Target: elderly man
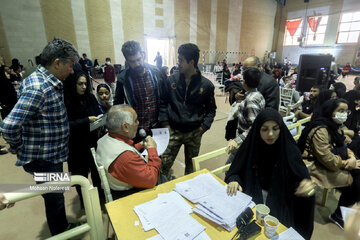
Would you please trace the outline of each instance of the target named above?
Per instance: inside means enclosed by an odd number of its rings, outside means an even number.
[[[160,90],[161,82],[165,79],[157,67],[144,63],[144,54],[138,42],[134,41],[128,41],[123,44],[122,49],[123,54],[129,67],[117,75],[117,82],[116,91],[114,99],[114,105],[126,103],[130,105],[137,112],[139,119],[139,128],[145,130],[147,134],[151,134],[151,128],[155,128],[158,127],[158,120],[160,96]],[[133,141],[138,142],[142,139],[138,136]]]
[[[54,40],[48,43],[41,55],[41,65],[21,83],[19,91],[19,100],[9,114],[0,125],[0,129],[5,140],[9,143],[10,147],[9,151],[17,155],[16,166],[22,166],[26,172],[33,174],[35,172],[63,172],[63,162],[67,161],[68,153],[68,149],[69,127],[66,110],[63,100],[63,82],[73,71],[74,62],[79,59],[78,53],[71,43],[59,38],[54,38]],[[71,227],[68,223],[65,212],[64,197],[62,193],[49,193],[43,195],[45,205],[47,220],[51,234],[55,235],[60,233]]]
[[[263,96],[265,98],[266,106],[264,107],[270,107],[275,109],[278,110],[279,106],[279,86],[275,79],[271,76],[262,71],[260,83],[257,89]],[[258,68],[261,72],[261,63],[258,57],[253,56],[246,59],[243,64],[243,70],[245,70],[249,68]]]
[[[134,109],[127,105],[115,105],[108,111],[106,123],[109,133],[99,139],[96,155],[98,163],[105,168],[109,182],[110,188],[115,191],[121,191],[112,195],[125,196],[135,192],[142,188],[152,188],[158,183],[161,161],[158,155],[155,141],[149,136],[143,141],[134,145],[132,139],[135,137],[139,123],[137,114]],[[148,152],[148,158],[144,158],[139,152],[145,148]]]

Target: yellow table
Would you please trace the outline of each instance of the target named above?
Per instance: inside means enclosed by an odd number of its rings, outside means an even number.
[[[133,210],[134,206],[138,205],[157,198],[159,193],[166,193],[172,191],[176,183],[188,180],[202,173],[210,173],[206,168],[202,170],[171,181],[157,186],[154,188],[142,191],[106,204],[107,211],[116,234],[119,240],[128,240],[130,239],[135,240],[146,239],[158,234],[155,229],[146,232],[142,229],[141,222]],[[225,240],[229,239],[230,240],[237,231],[236,226],[232,232],[227,231],[221,227],[207,219],[192,212],[191,216],[197,220],[201,224],[206,227],[205,231],[211,239],[218,240]],[[266,239],[263,228],[261,233],[251,238],[257,240]],[[284,225],[280,224],[277,233],[283,232],[287,229]],[[214,175],[217,180],[223,184],[226,184],[220,179]],[[134,225],[135,221],[139,221],[140,223],[137,227]],[[196,205],[186,200],[190,204],[194,207]]]

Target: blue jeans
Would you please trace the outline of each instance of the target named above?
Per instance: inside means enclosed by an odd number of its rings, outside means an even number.
[[[64,197],[63,193],[49,193],[41,195],[44,198],[46,214],[48,224],[51,234],[54,235],[64,232],[68,226],[68,222],[66,217]],[[63,172],[63,163],[54,164],[54,163],[43,161],[33,161],[23,166],[24,170],[32,175],[35,172]],[[36,182],[36,184],[40,184],[44,182]]]

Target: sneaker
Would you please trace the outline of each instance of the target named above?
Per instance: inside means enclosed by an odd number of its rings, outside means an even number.
[[[329,215],[329,220],[335,224],[343,230],[344,230],[344,222],[341,216],[340,218],[336,213],[332,213],[334,214]]]

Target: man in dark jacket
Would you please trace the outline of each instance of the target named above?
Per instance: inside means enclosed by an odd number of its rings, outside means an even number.
[[[275,79],[271,76],[262,71],[260,83],[257,89],[263,96],[265,98],[266,106],[264,107],[270,107],[276,109],[274,110],[278,110],[279,106],[280,97],[279,92],[279,86]],[[243,64],[243,68],[244,70],[248,68],[258,68],[261,72],[261,63],[258,57],[254,56],[253,56],[246,59]]]
[[[160,98],[160,86],[164,78],[157,67],[149,65],[144,63],[144,54],[138,42],[134,41],[128,41],[123,44],[122,49],[123,54],[127,62],[129,67],[117,75],[117,83],[114,101],[114,105],[126,103],[130,105],[135,110],[138,115],[139,125],[138,129],[144,129],[150,135],[150,129],[158,127],[158,118]],[[138,142],[142,139],[137,135],[133,141]]]
[[[161,171],[165,176],[170,177],[170,170],[182,144],[185,144],[185,174],[193,173],[192,158],[197,156],[199,152],[201,142],[202,134],[210,128],[216,113],[216,107],[214,95],[214,86],[209,80],[202,76],[197,66],[199,55],[199,48],[194,44],[188,43],[180,46],[178,50],[178,58],[179,72],[170,76],[168,81],[164,82],[163,92],[160,107],[159,120],[162,126],[170,129],[170,139],[168,147],[162,156],[162,166]]]

